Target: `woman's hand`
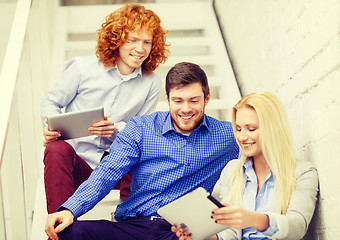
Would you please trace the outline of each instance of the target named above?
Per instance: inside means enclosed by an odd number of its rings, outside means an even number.
[[[229,206],[228,204],[224,204],[225,207],[219,208],[214,210],[213,213],[212,218],[216,220],[216,224],[217,223],[233,228],[240,229],[244,229],[250,227],[254,228],[260,231],[265,231],[269,226],[269,217],[265,214],[253,211],[248,210],[238,206]]]

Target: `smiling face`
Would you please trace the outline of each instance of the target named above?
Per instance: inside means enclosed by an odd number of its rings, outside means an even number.
[[[122,75],[127,75],[133,72],[135,68],[140,68],[145,59],[147,59],[151,51],[152,45],[153,36],[144,28],[139,30],[135,30],[128,33],[126,39],[128,41],[119,47],[119,58],[117,64],[119,70]]]
[[[190,134],[201,122],[203,118],[205,110],[205,107],[209,100],[210,96],[209,94],[204,100],[204,95],[201,83],[195,82],[184,86],[171,88],[169,94],[169,96],[165,98],[167,99],[169,105],[170,113],[174,127],[177,131],[183,134]]]
[[[250,107],[245,106],[237,110],[235,124],[236,122],[236,138],[241,146],[245,156],[254,158],[263,157],[262,149],[260,142],[260,129],[258,116],[255,110]]]

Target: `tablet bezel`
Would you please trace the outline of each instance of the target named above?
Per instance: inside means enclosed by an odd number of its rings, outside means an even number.
[[[58,138],[61,140],[65,140],[78,138],[93,135],[87,132],[88,127],[92,125],[94,122],[99,121],[104,119],[104,107],[96,107],[98,108],[93,108],[80,111],[71,112],[49,116],[47,118],[48,129],[53,131],[57,131],[61,133],[61,137]]]
[[[212,211],[218,207],[224,206],[216,200],[212,201],[209,193],[204,188],[200,187],[193,191],[158,209],[157,213],[161,216],[165,218],[169,223],[178,227],[183,227],[187,232],[192,234],[191,240],[197,240],[204,239],[213,235],[228,228],[229,227],[219,224],[215,223],[215,220],[211,218]]]

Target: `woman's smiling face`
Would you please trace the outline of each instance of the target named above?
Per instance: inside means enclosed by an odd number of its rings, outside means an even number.
[[[260,129],[258,116],[255,110],[250,107],[245,106],[237,110],[235,124],[236,122],[236,138],[242,148],[243,152],[245,156],[254,158],[259,157],[263,157],[262,149],[260,141]]]

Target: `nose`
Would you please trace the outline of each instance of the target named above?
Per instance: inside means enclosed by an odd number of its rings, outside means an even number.
[[[191,108],[189,103],[188,102],[184,102],[182,106],[182,110],[181,108],[182,112],[190,112]]]
[[[143,41],[138,41],[136,45],[136,49],[135,47],[136,51],[141,52],[145,51],[144,50]]]
[[[240,142],[245,141],[248,137],[246,133],[242,130],[240,131],[239,131],[237,135],[238,139]]]

